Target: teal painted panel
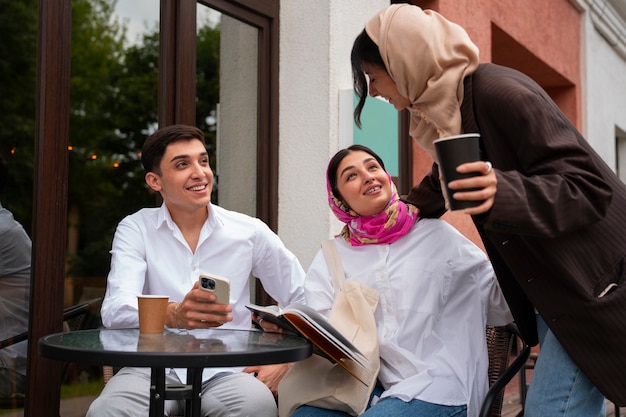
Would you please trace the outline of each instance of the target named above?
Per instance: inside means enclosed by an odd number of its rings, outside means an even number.
[[[368,147],[375,151],[382,159],[388,172],[393,176],[398,176],[398,112],[394,107],[385,101],[379,99],[368,97],[368,98],[361,114],[361,118],[362,128],[360,129],[354,124],[354,134],[353,139],[354,143],[363,145]],[[353,107],[358,103],[358,97],[354,95]]]

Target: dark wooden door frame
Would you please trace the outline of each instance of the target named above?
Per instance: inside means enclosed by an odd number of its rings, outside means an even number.
[[[41,336],[62,330],[67,229],[68,183],[69,158],[68,154],[70,85],[72,7],[71,0],[39,0],[36,119],[34,170],[34,178],[31,275],[28,350],[28,378],[25,416],[40,416],[51,415],[51,410],[59,410],[61,363],[41,358],[38,353],[37,342]]]
[[[412,150],[413,141],[409,134],[410,118],[408,110],[398,111],[398,160],[399,164],[398,181],[397,187],[400,195],[404,195],[408,194],[413,185],[413,176],[412,172],[413,168],[413,148]]]
[[[158,113],[158,121],[160,127],[176,124],[182,124],[195,125],[196,69],[196,0],[160,0],[160,33]]]

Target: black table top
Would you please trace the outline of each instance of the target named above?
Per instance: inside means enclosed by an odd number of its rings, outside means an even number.
[[[93,329],[52,334],[42,337],[39,341],[39,352],[43,357],[68,362],[76,362],[97,365],[185,368],[243,366],[291,362],[305,359],[311,355],[311,344],[303,338],[293,335],[263,332],[255,330],[202,329],[188,331],[166,330],[161,334],[140,334],[138,329]]]

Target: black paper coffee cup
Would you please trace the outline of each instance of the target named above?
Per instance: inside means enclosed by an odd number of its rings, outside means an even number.
[[[452,199],[452,193],[460,191],[472,191],[475,189],[469,190],[448,190],[448,183],[454,180],[468,178],[481,175],[478,171],[465,174],[458,173],[456,168],[463,163],[480,161],[480,133],[469,133],[442,138],[434,141],[435,149],[438,157],[440,174],[443,180],[445,192],[450,210],[457,210],[474,207],[481,204],[482,200],[464,201]]]

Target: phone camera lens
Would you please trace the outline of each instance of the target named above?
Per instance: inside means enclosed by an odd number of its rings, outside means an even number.
[[[202,278],[201,283],[202,287],[211,290],[215,290],[215,282],[213,279],[207,278]]]

